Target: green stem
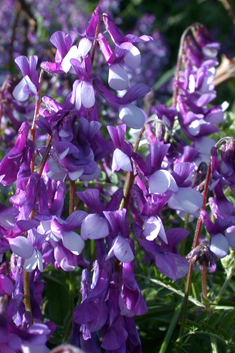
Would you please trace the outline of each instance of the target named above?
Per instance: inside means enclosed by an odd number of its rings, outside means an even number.
[[[175,77],[175,83],[178,81],[181,67],[183,55],[184,53],[184,42],[187,35],[189,31],[195,27],[199,23],[195,23],[186,28],[181,38],[178,55],[177,62],[176,72]],[[173,99],[173,103],[172,106],[175,107],[176,107],[177,103],[178,92],[179,88],[178,89],[178,84],[175,84],[174,87]]]
[[[31,320],[31,324],[33,324],[33,317],[31,304],[30,295],[30,280],[29,276],[30,276],[29,272],[24,271],[23,275],[24,283],[24,298],[25,310],[30,312]]]
[[[222,287],[221,288],[221,289],[216,298],[215,302],[212,307],[214,310],[220,301],[230,281],[232,277],[234,272],[234,268],[231,268],[228,273],[227,277]]]
[[[165,337],[163,342],[159,351],[159,353],[165,353],[167,349],[169,343],[172,336],[172,334],[178,321],[179,316],[181,311],[182,303],[183,302],[181,299],[175,309],[174,314],[172,318],[169,326]]]
[[[192,261],[190,261],[189,264],[189,268],[186,281],[184,302],[182,312],[182,318],[180,322],[185,323],[187,316],[188,301],[191,285],[193,269],[193,265],[194,265]],[[212,159],[210,158],[205,184],[205,187],[203,195],[203,205],[201,209],[201,210],[205,210],[206,206],[208,192],[209,188],[209,184],[211,173],[212,166],[211,168]],[[199,216],[196,227],[192,249],[196,248],[198,244],[201,231],[202,224],[202,220],[200,216]],[[176,353],[180,352],[181,347],[185,330],[183,326],[181,326],[178,340],[178,344],[177,348]]]

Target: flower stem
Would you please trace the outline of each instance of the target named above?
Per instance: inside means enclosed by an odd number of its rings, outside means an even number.
[[[31,324],[33,324],[33,317],[31,304],[30,295],[30,280],[29,276],[30,276],[29,272],[24,271],[23,275],[24,281],[24,298],[25,310],[30,312],[31,318]]]
[[[134,173],[132,172],[127,172],[125,182],[123,193],[123,198],[121,203],[119,209],[123,209],[124,208],[128,209],[130,200],[132,187],[134,183],[135,177]],[[139,144],[142,137],[143,133],[145,129],[145,125],[144,125],[141,130],[138,137],[134,150],[134,152],[137,152],[138,150]],[[132,165],[132,170],[133,168],[133,163]]]
[[[189,31],[195,27],[199,23],[194,23],[185,29],[181,38],[180,43],[179,50],[178,54],[176,71],[174,83],[173,104],[172,102],[172,107],[176,107],[177,103],[178,91],[178,81],[181,67],[183,55],[184,53],[184,42],[187,35]]]
[[[189,268],[186,281],[184,302],[182,312],[182,317],[181,322],[184,324],[186,320],[187,314],[188,301],[191,285],[192,276],[193,270],[193,263],[190,259],[189,266]],[[209,164],[206,177],[204,193],[203,194],[203,205],[201,209],[203,211],[206,207],[207,198],[209,187],[209,183],[211,175],[211,167],[212,159],[210,158]],[[200,216],[199,216],[196,227],[192,249],[194,249],[198,244],[201,231],[202,224],[202,220]],[[184,336],[184,330],[185,330],[183,326],[181,326],[178,341],[177,339],[178,346],[176,352],[177,353],[179,352],[182,344],[183,334]]]
[[[41,103],[41,89],[43,77],[44,72],[45,71],[41,70],[39,78],[39,88],[37,94],[39,98],[38,99],[36,102],[35,108],[33,121],[32,126],[30,132],[30,138],[34,145],[35,146],[36,128],[36,122],[39,118],[39,111]],[[35,162],[36,157],[35,156],[32,158],[31,167],[31,173],[33,173],[34,172]]]

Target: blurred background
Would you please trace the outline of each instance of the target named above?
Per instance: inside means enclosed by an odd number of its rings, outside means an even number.
[[[0,70],[3,81],[6,72],[14,73],[19,72],[13,60],[18,55],[30,55],[35,54],[39,56],[39,62],[46,60],[53,61],[53,47],[49,40],[51,35],[57,30],[70,31],[75,27],[83,34],[91,15],[96,6],[101,6],[103,12],[108,12],[114,19],[116,23],[124,34],[131,33],[138,35],[147,34],[153,36],[154,41],[143,45],[139,44],[139,48],[144,52],[141,69],[132,74],[134,81],[147,83],[154,88],[157,103],[165,102],[170,98],[172,91],[171,87],[181,35],[188,26],[195,22],[199,22],[205,25],[215,39],[221,42],[221,58],[224,53],[230,60],[230,66],[235,55],[235,19],[233,11],[235,7],[235,0],[159,0],[155,1],[149,0],[103,0],[99,1],[50,0],[1,0],[0,25]],[[234,73],[227,81],[222,83],[222,87],[219,91],[218,100],[225,99],[233,101],[232,97],[235,90],[235,85],[231,79]]]

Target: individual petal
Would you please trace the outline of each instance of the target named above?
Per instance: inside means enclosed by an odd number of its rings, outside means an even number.
[[[33,255],[29,258],[25,260],[24,265],[23,267],[26,272],[31,272],[37,268],[37,266],[41,273],[42,271],[43,273],[43,269],[42,256],[41,252],[37,250],[34,250]]]
[[[78,48],[79,56],[83,57],[83,58],[87,55],[90,50],[92,46],[92,41],[89,39],[85,37],[81,39],[79,43]]]
[[[58,181],[63,181],[65,178],[67,173],[61,168],[59,166],[55,161],[53,158],[50,158],[48,162],[48,165],[50,169],[47,173],[47,175],[50,179]]]
[[[129,50],[127,55],[124,57],[124,61],[126,65],[130,68],[135,69],[140,66],[141,60],[141,55],[139,49],[133,45],[131,43],[129,43],[128,43],[130,47],[130,44],[131,44],[131,46]],[[125,45],[126,43],[123,43],[119,46],[125,48]]]
[[[183,257],[177,254],[171,253],[161,253],[157,252],[155,257],[155,261],[156,265],[163,274],[168,277],[175,281],[178,279],[185,277],[188,271],[189,265],[187,260]]]
[[[26,84],[25,78],[21,78],[23,79],[17,84],[12,93],[14,98],[17,100],[22,102],[27,100],[29,97],[29,91],[27,87],[27,82]]]
[[[128,240],[121,236],[117,236],[114,240],[111,248],[106,258],[106,260],[110,258],[115,255],[118,260],[124,263],[128,263],[134,260],[134,255],[132,251],[131,247],[128,241]]]
[[[120,149],[116,148],[113,154],[112,171],[113,173],[115,170],[119,170],[120,168],[125,171],[130,172],[128,171],[132,171],[132,167],[130,158],[123,152]]]
[[[178,187],[175,181],[175,180],[169,172],[161,169],[154,172],[149,178],[149,189],[150,193],[158,194],[162,194],[166,192],[168,190],[176,192],[178,191]]]
[[[77,255],[81,254],[85,244],[83,239],[81,239],[80,235],[75,232],[71,231],[67,232],[63,232],[63,236],[62,241],[63,241],[63,245],[74,254]]]
[[[79,178],[80,178],[84,171],[84,169],[82,168],[78,168],[80,169],[70,172],[68,172],[68,175],[71,180],[75,180]]]
[[[81,229],[81,235],[82,239],[86,240],[87,239],[99,239],[107,237],[109,233],[109,229],[107,221],[105,218],[97,214],[89,214],[85,219],[82,224]]]
[[[201,194],[196,190],[192,188],[188,187],[186,188],[180,188],[177,192],[172,195],[168,202],[168,206],[173,209],[186,212],[186,213],[193,214],[199,210],[202,207],[203,203],[203,198]]]
[[[210,250],[214,253],[215,253],[218,258],[222,258],[226,256],[228,254],[229,248],[229,244],[227,239],[220,233],[216,234],[211,237],[211,241]]]
[[[124,90],[128,88],[129,86],[129,81],[128,76],[126,72],[122,67],[120,64],[111,64],[109,68],[109,72],[108,83],[110,87],[116,90]]]
[[[73,45],[63,59],[61,63],[61,66],[63,70],[65,73],[69,72],[70,68],[71,68],[71,64],[70,60],[76,58],[78,58],[79,54],[79,52],[77,46]]]
[[[7,294],[11,296],[14,288],[13,286],[13,282],[5,275],[4,274],[0,274],[0,294],[1,296],[5,294]]]
[[[81,101],[82,105],[86,108],[90,108],[94,106],[95,102],[95,94],[94,89],[91,83],[84,81],[82,82],[81,91]]]
[[[27,74],[24,78],[25,82],[26,82],[28,87],[30,91],[36,95],[37,95],[37,88],[33,82],[31,80]]]
[[[226,238],[227,239],[229,244],[232,248],[233,249],[235,249],[235,226],[232,226],[230,227],[225,230],[225,234]]]
[[[160,218],[160,217],[156,216],[158,217],[151,216],[153,217],[150,217],[146,220],[144,225],[145,227],[143,233],[147,240],[151,241],[155,239],[159,236],[160,236],[163,241],[167,244],[169,244],[168,243],[164,227]]]
[[[83,83],[78,80],[76,80],[73,85],[72,101],[71,102],[76,105],[75,106],[77,110],[80,110],[81,106],[81,92],[82,88],[81,86],[82,84]]]
[[[27,259],[31,257],[33,255],[34,249],[33,245],[31,243],[26,237],[22,236],[17,236],[17,237],[9,239],[8,240],[12,251],[17,255],[25,259]]]
[[[132,104],[127,104],[129,105],[121,106],[120,105],[119,112],[119,117],[127,126],[132,128],[134,129],[138,129],[142,128],[145,122],[146,118],[146,116],[143,110],[139,108]]]

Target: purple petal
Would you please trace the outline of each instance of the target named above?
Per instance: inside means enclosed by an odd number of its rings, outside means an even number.
[[[99,239],[107,237],[109,233],[109,229],[108,224],[105,218],[97,214],[89,214],[85,219],[82,224],[81,229],[81,235],[82,239],[86,240],[87,239]]]
[[[127,126],[132,128],[134,129],[138,129],[142,128],[146,120],[146,115],[143,110],[131,104],[127,104],[129,105],[121,106],[120,105],[119,113],[119,117]]]
[[[11,296],[14,288],[13,283],[6,275],[2,274],[0,274],[0,295],[4,295],[5,293]]]
[[[116,90],[124,90],[128,88],[129,84],[129,80],[126,72],[120,64],[114,64],[109,66],[109,73],[108,82],[110,87]]]
[[[117,236],[114,240],[111,248],[106,258],[106,260],[110,258],[115,255],[118,260],[125,263],[128,263],[134,260],[134,255],[132,251],[131,247],[129,243],[125,238],[121,236]]]
[[[171,197],[168,202],[168,206],[173,209],[183,211],[190,214],[193,214],[198,211],[202,207],[203,203],[203,198],[201,194],[197,191],[195,189],[189,188],[179,188],[178,192],[174,193]]]
[[[175,180],[169,172],[161,169],[162,170],[158,170],[152,174],[149,178],[149,189],[150,193],[158,194],[162,194],[166,192],[168,190],[176,192],[178,191],[178,187],[175,181]]]
[[[85,244],[83,239],[81,239],[80,235],[72,231],[68,232],[63,232],[63,245],[74,254],[77,255],[81,254]]]
[[[216,234],[211,237],[211,241],[210,250],[214,253],[215,253],[218,258],[222,258],[226,256],[228,254],[229,248],[229,244],[227,239],[220,233]]]
[[[34,249],[33,245],[30,242],[26,237],[22,236],[18,236],[15,238],[9,239],[9,243],[12,251],[17,255],[25,259],[27,259],[31,257],[33,255]]]
[[[177,254],[171,253],[157,253],[155,257],[155,261],[156,265],[163,274],[168,277],[175,281],[178,279],[182,278],[187,275],[189,265],[187,260],[183,257]]]
[[[229,228],[225,230],[225,234],[227,241],[228,239],[229,245],[233,248],[231,249],[235,249],[235,226],[233,226],[229,227]]]

